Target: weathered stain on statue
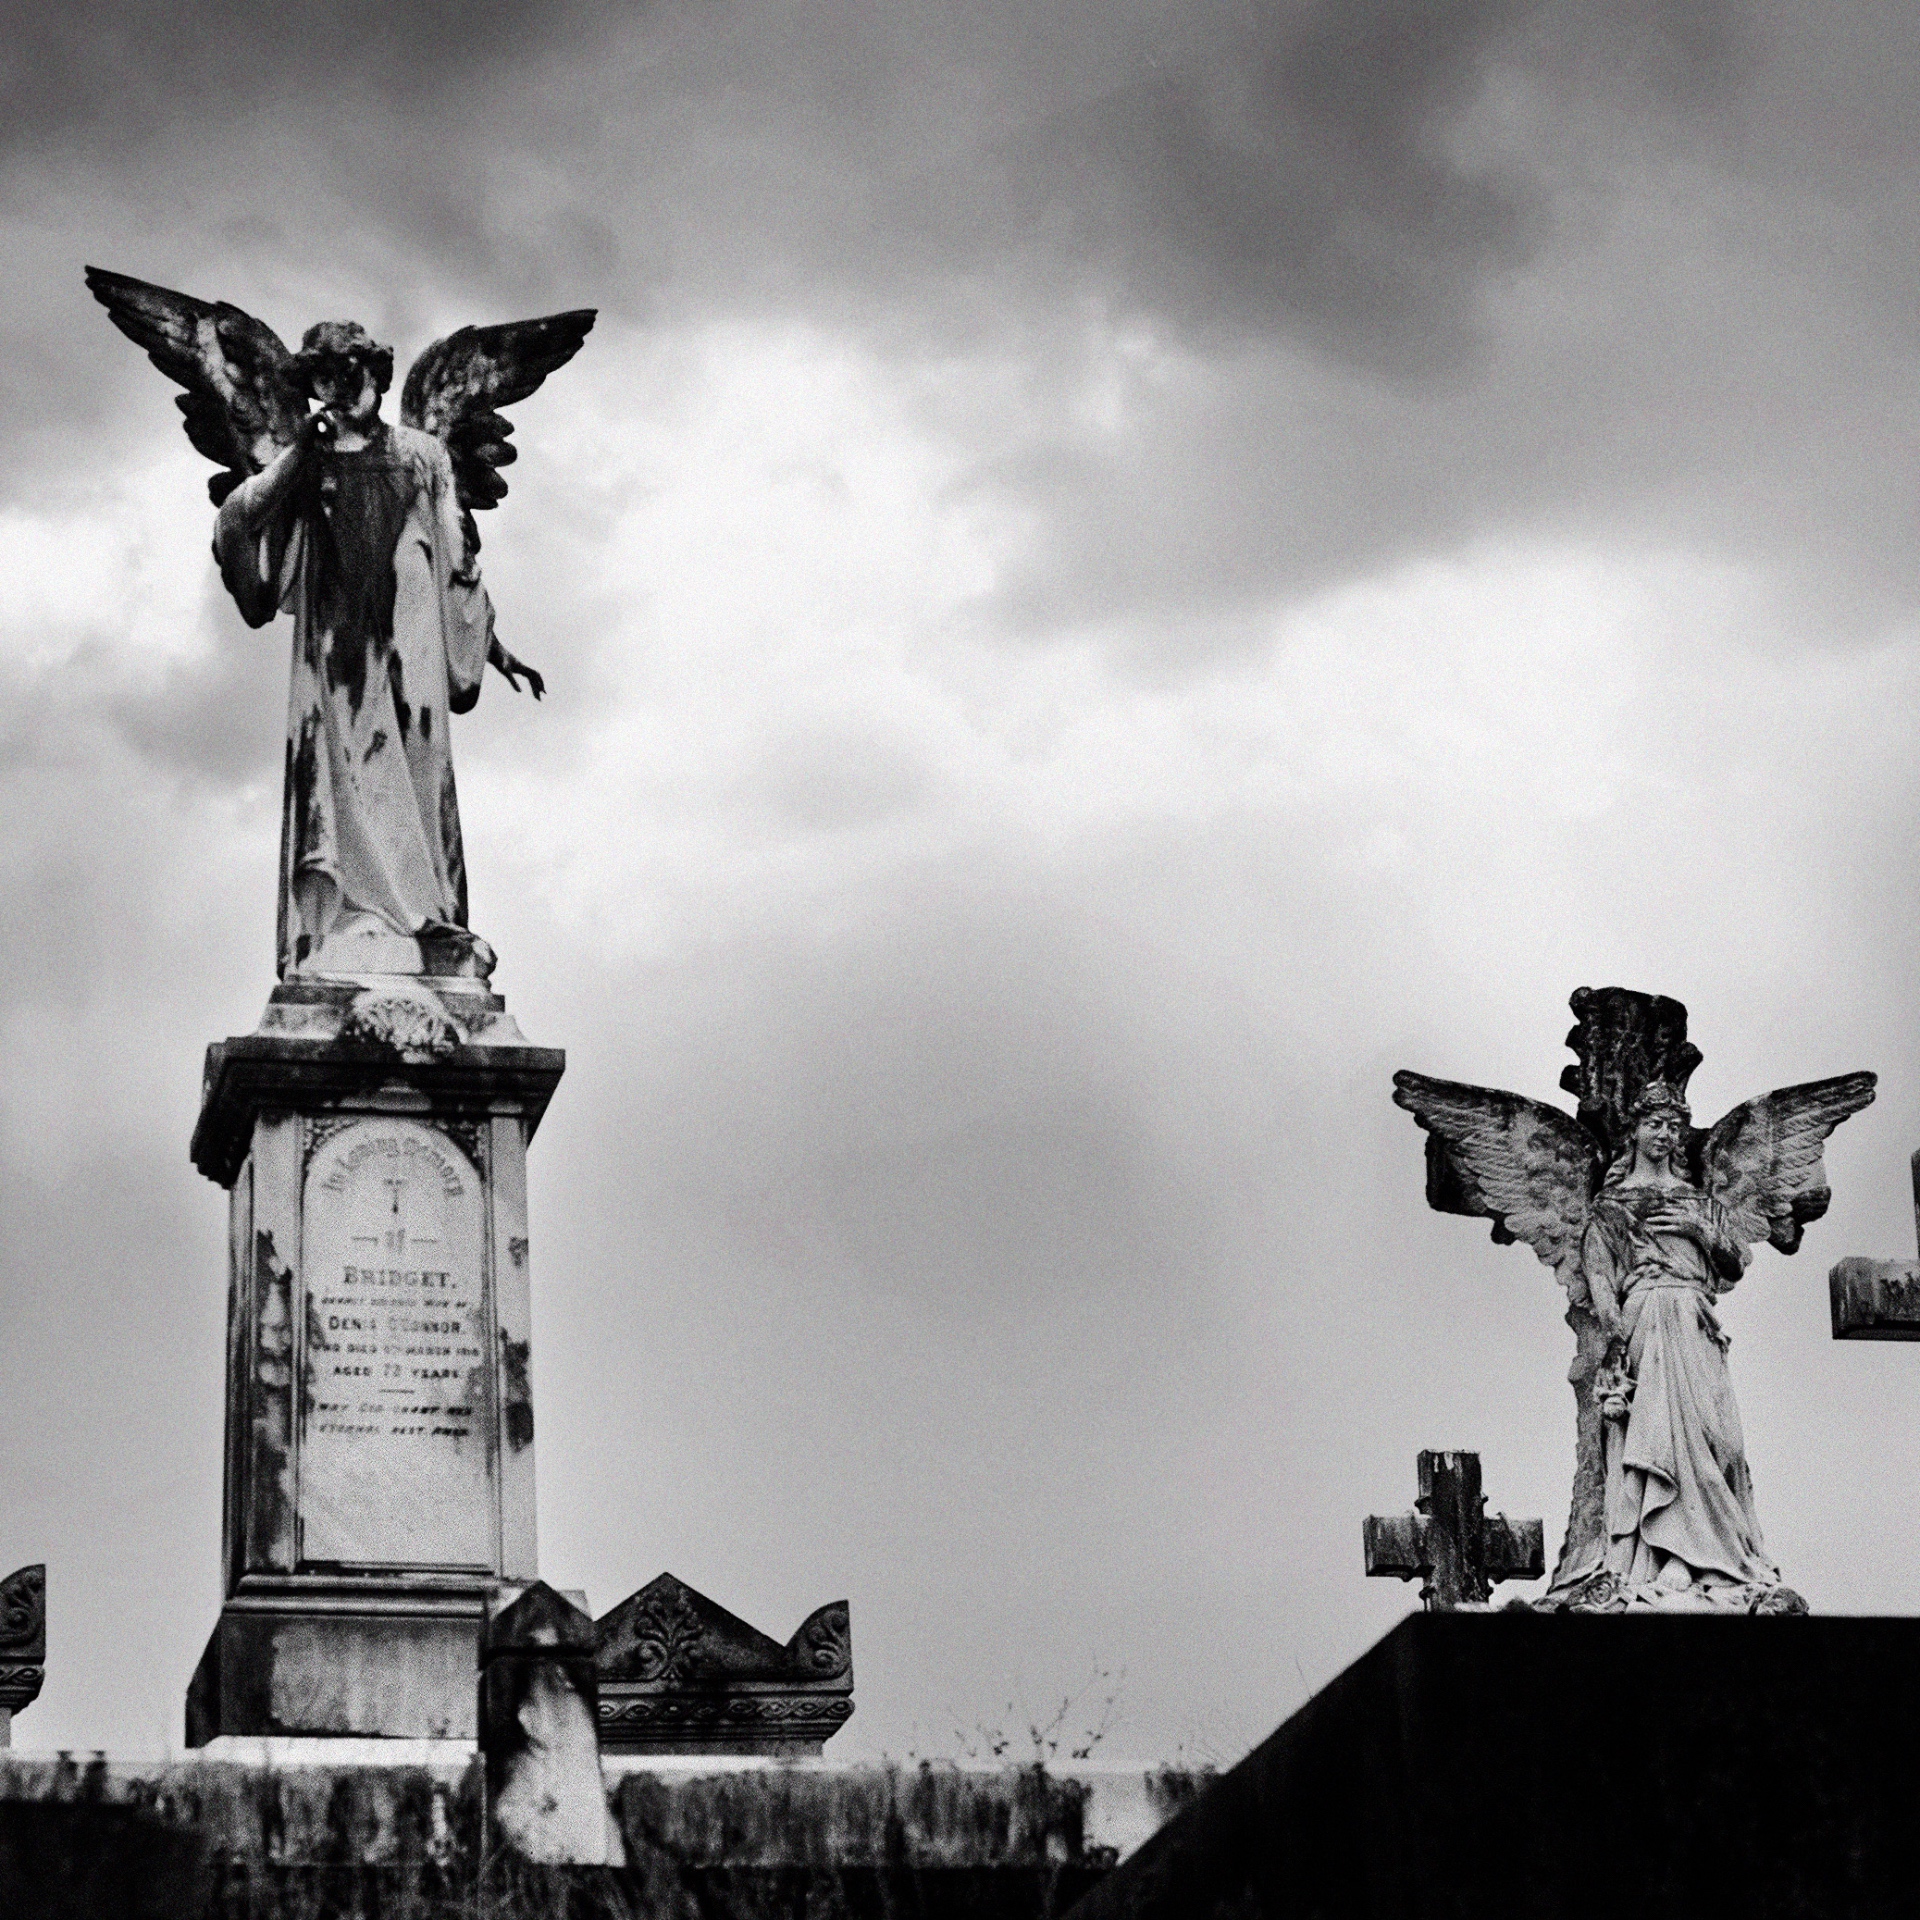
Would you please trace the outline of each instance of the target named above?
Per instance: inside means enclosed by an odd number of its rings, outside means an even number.
[[[513,1341],[503,1328],[500,1333],[502,1368],[505,1380],[505,1431],[509,1445],[517,1452],[531,1444],[535,1435],[529,1376],[530,1342]]]
[[[261,1468],[253,1482],[254,1502],[250,1518],[248,1564],[255,1566],[274,1564],[285,1558],[292,1514],[291,1409],[293,1334],[291,1309],[293,1273],[278,1253],[271,1230],[261,1228],[255,1238],[257,1312],[252,1420],[256,1458]]]

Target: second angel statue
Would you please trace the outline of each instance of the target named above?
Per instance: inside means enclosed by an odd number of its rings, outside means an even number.
[[[1562,1084],[1581,1097],[1577,1116],[1509,1093],[1399,1072],[1394,1097],[1428,1133],[1428,1200],[1438,1210],[1491,1218],[1496,1240],[1525,1240],[1562,1281],[1578,1346],[1573,1372],[1579,1423],[1575,1486],[1565,1546],[1544,1604],[1582,1609],[1682,1605],[1760,1611],[1803,1611],[1765,1547],[1727,1361],[1729,1341],[1717,1308],[1762,1241],[1791,1254],[1829,1202],[1822,1151],[1834,1128],[1874,1099],[1875,1076],[1861,1072],[1785,1088],[1738,1105],[1707,1131],[1693,1127],[1683,1088],[1700,1055],[1685,1039],[1686,1009],[1673,1000],[1612,988],[1573,995],[1577,1023],[1568,1042],[1581,1059]]]
[[[262,627],[283,609],[295,619],[292,679],[287,724],[278,923],[278,972],[352,978],[384,975],[491,976],[495,955],[468,927],[465,864],[447,721],[475,705],[487,664],[540,697],[544,680],[502,645],[478,570],[474,510],[494,506],[507,490],[498,470],[515,457],[501,407],[525,398],[577,351],[596,317],[589,309],[454,333],[422,352],[404,381],[398,425],[381,418],[394,355],[355,322],[322,322],[308,329],[297,353],[243,310],[89,267],[86,281],[114,322],[186,391],[178,400],[192,445],[223,468],[208,484],[218,510],[213,547],[223,581],[247,624]]]

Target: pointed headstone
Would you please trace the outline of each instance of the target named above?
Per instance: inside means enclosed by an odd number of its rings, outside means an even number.
[[[500,1842],[523,1859],[540,1864],[624,1865],[624,1849],[609,1811],[597,1737],[593,1623],[586,1610],[542,1582],[535,1582],[500,1604],[487,1620],[481,1651],[479,1718],[489,1817]]]

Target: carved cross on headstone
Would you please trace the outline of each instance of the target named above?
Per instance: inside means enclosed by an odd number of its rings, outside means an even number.
[[[1448,1610],[1488,1601],[1492,1584],[1507,1580],[1538,1578],[1544,1570],[1543,1522],[1537,1519],[1517,1520],[1485,1512],[1478,1454],[1423,1450],[1418,1457],[1419,1495],[1414,1513],[1365,1519],[1363,1531],[1366,1571],[1369,1577],[1422,1578],[1421,1598],[1428,1611]]]
[[[1920,1261],[1847,1257],[1829,1271],[1833,1338],[1837,1339],[1920,1340]],[[1920,1152],[1915,1152],[1911,1163],[1915,1197],[1916,1235],[1920,1238]]]

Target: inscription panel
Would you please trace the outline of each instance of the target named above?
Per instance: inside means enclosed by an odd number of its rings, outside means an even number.
[[[472,1164],[444,1135],[418,1122],[380,1117],[354,1123],[325,1138],[308,1161],[304,1192],[301,1272],[305,1305],[300,1387],[299,1513],[303,1564],[490,1567],[498,1555],[491,1436],[490,1319],[484,1260],[485,1193]]]

